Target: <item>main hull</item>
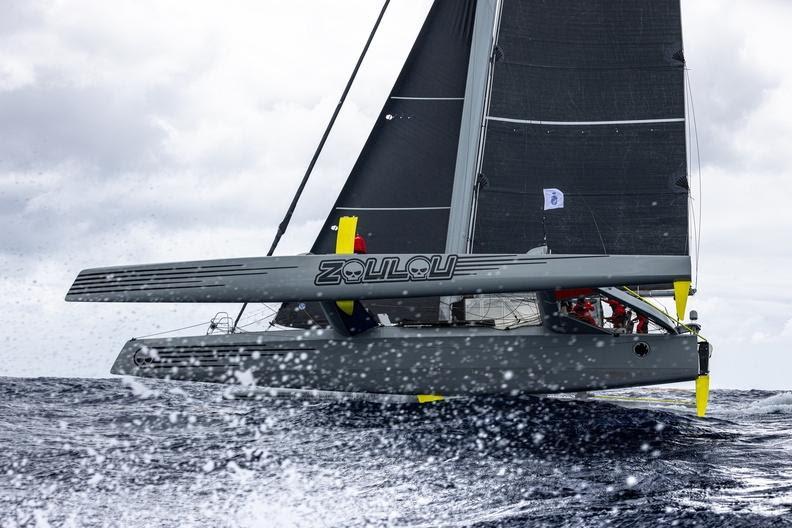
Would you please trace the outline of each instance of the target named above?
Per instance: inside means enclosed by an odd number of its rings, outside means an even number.
[[[694,380],[700,372],[696,337],[691,335],[565,335],[550,332],[539,326],[506,331],[483,327],[426,327],[422,328],[380,327],[354,338],[347,338],[330,330],[286,331],[159,339],[133,340],[126,343],[112,368],[114,374],[177,380],[251,384],[267,387],[377,393],[465,395],[469,394],[540,393],[594,390]]]

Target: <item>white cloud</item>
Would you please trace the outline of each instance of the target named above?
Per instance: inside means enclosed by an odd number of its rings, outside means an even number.
[[[35,82],[35,77],[32,66],[16,58],[0,52],[0,92],[14,90],[31,85]]]
[[[784,327],[781,332],[780,336],[784,338],[788,338],[792,337],[792,319],[788,319],[784,325]]]

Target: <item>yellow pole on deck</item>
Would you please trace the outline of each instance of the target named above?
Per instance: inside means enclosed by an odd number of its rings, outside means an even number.
[[[358,217],[354,216],[344,216],[339,219],[336,243],[336,254],[354,254],[354,244]],[[354,301],[350,300],[344,300],[340,301],[336,301],[338,308],[351,317],[354,310]]]
[[[691,281],[675,281],[673,286],[674,288],[674,297],[676,305],[677,318],[680,322],[684,320],[685,317],[686,307],[690,291]]]

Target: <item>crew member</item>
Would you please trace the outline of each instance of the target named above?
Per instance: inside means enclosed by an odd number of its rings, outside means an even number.
[[[625,328],[628,321],[627,311],[624,305],[615,299],[607,299],[606,301],[612,311],[612,315],[606,319],[612,323],[613,328]]]
[[[367,248],[365,239],[360,235],[356,234],[354,241],[354,254],[367,254]]]
[[[638,313],[635,320],[637,323],[635,331],[639,334],[648,334],[648,317],[642,314]]]
[[[584,296],[580,296],[574,306],[573,306],[571,314],[575,317],[582,321],[592,325],[596,325],[593,315],[593,306]]]

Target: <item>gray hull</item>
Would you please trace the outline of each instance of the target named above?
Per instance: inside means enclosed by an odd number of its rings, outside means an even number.
[[[127,342],[112,368],[114,374],[177,380],[249,384],[252,380],[261,387],[357,392],[442,395],[564,392],[614,388],[695,380],[700,370],[696,337],[689,335],[567,335],[550,333],[538,326],[506,331],[487,328],[416,328],[380,327],[350,340],[330,330],[300,331],[296,330],[211,336],[134,340]]]

